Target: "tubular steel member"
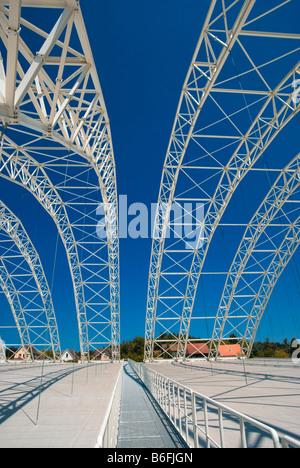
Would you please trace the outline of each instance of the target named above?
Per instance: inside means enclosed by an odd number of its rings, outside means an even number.
[[[227,277],[226,282],[215,322],[209,357],[218,359],[219,353],[219,348],[223,341],[230,339],[230,335],[234,334],[236,338],[230,340],[240,345],[240,349],[237,357],[250,356],[258,327],[271,295],[278,280],[294,254],[300,243],[300,203],[299,199],[300,189],[300,155],[298,155],[280,174],[246,229]]]
[[[6,361],[6,348],[5,344],[1,338],[0,336],[0,363]]]
[[[206,321],[205,313],[193,317],[193,312],[200,276],[213,237],[236,189],[279,134],[299,111],[300,107],[292,85],[299,71],[300,63],[296,59],[300,43],[300,34],[248,30],[265,17],[279,14],[290,2],[282,2],[274,8],[263,13],[256,13],[255,2],[229,2],[226,7],[225,2],[214,0],[211,4],[182,92],[164,166],[154,230],[155,236],[153,241],[150,265],[146,322],[145,360],[154,359],[154,350],[157,357],[184,358],[186,354],[192,319]],[[171,212],[183,203],[194,204],[190,214],[191,221],[198,224],[194,242],[191,241],[191,231],[183,232],[188,226],[183,220],[172,223]],[[271,59],[269,44],[274,41],[273,55],[278,38],[284,44],[285,50]],[[257,65],[254,55],[259,41],[265,53],[264,63]],[[182,227],[182,234],[170,240],[167,234],[176,225]],[[203,205],[204,216],[201,222],[197,217],[195,203]],[[277,72],[268,74],[272,69],[276,64]],[[210,344],[211,336],[207,336],[206,343]],[[239,60],[237,73],[235,57]]]
[[[120,358],[119,254],[118,223],[116,214],[118,210],[115,166],[109,121],[97,73],[78,0],[14,1],[0,0],[0,34],[3,46],[6,50],[6,63],[0,62],[0,117],[3,123],[2,142],[2,172],[26,186],[47,209],[56,223],[65,246],[73,281],[82,358],[88,359],[90,350],[110,348],[113,361]],[[106,239],[97,235],[96,212],[100,204],[104,208]],[[49,19],[49,31],[39,26],[38,8],[43,8]],[[28,36],[36,39],[34,46],[39,52],[31,51],[32,42],[28,44]],[[17,171],[11,170],[11,163]],[[32,169],[36,163],[36,172]],[[22,16],[23,9],[27,14]]]
[[[18,218],[0,200],[0,242],[1,250],[0,283],[11,307],[20,338],[21,345],[30,349],[37,347],[52,351],[54,360],[61,355],[61,350],[58,329],[50,291],[40,259],[24,227]]]

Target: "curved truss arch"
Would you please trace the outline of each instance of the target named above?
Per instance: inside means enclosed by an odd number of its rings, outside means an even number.
[[[48,0],[44,2],[19,0],[14,3],[0,0],[0,37],[7,52],[6,63],[1,64],[0,71],[2,86],[0,96],[0,113],[6,133],[17,131],[18,146],[30,154],[45,171],[62,199],[62,205],[68,214],[68,220],[62,225],[71,227],[76,238],[72,248],[78,251],[77,268],[83,277],[76,275],[75,300],[81,306],[77,308],[78,320],[81,324],[81,352],[85,358],[89,353],[88,348],[111,347],[112,359],[119,359],[120,332],[119,327],[119,255],[117,209],[117,196],[115,166],[109,122],[96,68],[93,58],[78,0]],[[96,209],[101,203],[103,207],[107,234],[106,240],[98,238],[96,234]],[[47,26],[38,20],[34,10],[39,7],[44,9],[41,19],[47,14]],[[36,41],[38,52],[32,52],[30,46],[33,37]],[[77,289],[83,285],[85,295]],[[91,248],[92,243],[97,244],[98,248]],[[104,248],[108,251],[101,259]],[[76,254],[72,253],[75,265]],[[52,29],[45,30],[52,23]],[[91,219],[94,223],[92,233]]]
[[[55,223],[67,253],[74,288],[82,356],[88,356],[89,347],[96,349],[99,341],[99,333],[96,329],[94,336],[90,336],[99,324],[99,315],[103,312],[102,325],[107,328],[111,326],[111,318],[107,313],[111,306],[111,273],[109,260],[104,254],[108,244],[107,239],[102,240],[97,237],[95,216],[99,203],[99,190],[97,181],[92,182],[89,174],[96,172],[89,164],[85,164],[72,153],[66,152],[64,159],[59,153],[59,164],[56,155],[49,157],[50,148],[46,148],[48,161],[41,164],[34,159],[31,154],[39,156],[43,148],[34,146],[17,147],[11,139],[4,135],[2,145],[0,176],[19,184],[28,190],[51,216]],[[101,340],[101,346],[110,344],[110,338],[107,333]],[[115,232],[111,234],[112,252],[117,241]],[[101,287],[106,289],[105,296],[98,291]],[[54,175],[57,181],[57,185],[52,184]],[[119,256],[114,256],[113,261],[117,261]],[[119,334],[115,333],[116,343]],[[117,323],[118,316],[112,320]],[[75,169],[75,177],[71,176]],[[56,152],[51,147],[51,153]],[[100,307],[97,312],[94,307]],[[98,298],[94,299],[98,292]]]
[[[29,329],[22,307],[18,291],[14,284],[4,263],[1,258],[0,263],[0,282],[1,288],[5,295],[11,309],[15,323],[17,328],[20,341],[22,347],[29,346],[31,342],[29,334]],[[8,345],[16,345],[18,343],[11,343]]]
[[[193,309],[199,280],[211,241],[223,215],[236,189],[248,172],[253,168],[276,137],[300,110],[299,104],[295,102],[295,91],[292,85],[299,70],[300,63],[295,60],[300,44],[300,35],[247,30],[261,17],[278,13],[288,2],[281,2],[276,8],[259,15],[255,12],[255,2],[248,1],[227,3],[212,1],[182,92],[163,170],[150,264],[146,326],[145,360],[153,359],[155,345],[161,353],[173,357],[173,344],[167,350],[164,342],[176,344],[178,358],[185,357]],[[265,39],[275,41],[281,38],[286,48],[274,56],[274,49],[266,51],[264,64],[255,64],[252,41],[253,37],[263,45]],[[191,231],[183,232],[186,227],[183,217],[177,216],[177,222],[172,222],[170,215],[179,205],[189,213],[189,223],[196,225],[195,242],[191,242]],[[271,80],[269,67],[281,63],[281,80]],[[197,204],[202,204],[205,215],[199,221]],[[176,234],[171,241],[167,240],[167,232],[171,228]],[[235,58],[239,60],[239,71],[236,66]],[[180,235],[175,225],[182,227]],[[184,204],[191,204],[191,208],[186,209]]]
[[[67,253],[74,289],[79,329],[81,352],[83,356],[88,355],[88,342],[86,326],[87,320],[84,307],[84,297],[83,284],[77,247],[74,235],[66,211],[63,201],[44,170],[24,149],[16,146],[12,140],[3,135],[2,144],[1,159],[0,176],[19,184],[30,191],[49,214],[54,221],[61,237]]]
[[[241,346],[240,356],[249,357],[259,324],[275,286],[279,278],[295,252],[300,242],[299,224],[300,220],[300,153],[281,173],[247,227],[227,277],[215,323],[210,352],[210,357],[217,358],[219,354],[219,347],[223,340],[229,339],[231,334],[239,335],[236,340]]]
[[[57,324],[50,291],[40,259],[29,237],[20,221],[4,203],[0,200],[0,229],[2,233],[1,240],[1,285],[11,307],[19,334],[22,346],[41,347],[45,350],[51,349],[54,359],[61,354],[60,342]]]

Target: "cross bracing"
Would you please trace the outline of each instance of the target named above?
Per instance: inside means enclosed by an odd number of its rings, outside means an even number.
[[[145,360],[163,356],[173,357],[175,349],[178,358],[185,357],[192,321],[198,321],[198,336],[203,337],[206,317],[202,310],[193,311],[199,282],[212,241],[221,225],[223,216],[238,188],[252,172],[265,169],[261,162],[267,150],[271,149],[299,111],[299,103],[294,84],[299,76],[299,57],[300,35],[291,31],[276,31],[264,30],[264,23],[278,17],[293,1],[275,3],[272,8],[254,1],[226,1],[212,0],[197,47],[183,87],[164,165],[155,223],[149,276],[146,331]],[[195,228],[192,233],[183,217],[178,215],[177,207],[190,202],[189,216]],[[197,211],[201,203],[204,215],[200,220]],[[204,338],[210,344],[211,334]],[[173,237],[166,234],[171,231],[175,232]]]
[[[59,334],[49,286],[38,254],[20,220],[0,200],[0,281],[1,287],[10,305],[20,340],[19,344],[30,349],[36,348],[44,351],[51,350],[54,359],[58,358],[61,353]],[[18,343],[6,343],[15,346]]]
[[[0,65],[0,115],[2,122],[1,175],[21,185],[32,193],[54,220],[66,250],[74,289],[81,353],[83,358],[88,358],[90,350],[110,347],[113,359],[119,359],[119,306],[119,257],[116,180],[114,159],[109,122],[96,68],[93,58],[79,4],[77,0],[39,2],[18,0],[14,2],[0,1],[0,28],[2,59]],[[102,208],[106,237],[97,234],[97,210]],[[43,15],[38,15],[38,8],[43,8]],[[41,20],[46,17],[46,24]]]
[[[258,327],[271,295],[277,282],[299,245],[300,241],[299,225],[300,217],[300,177],[299,154],[281,173],[247,227],[227,277],[223,293],[215,322],[210,351],[211,357],[218,357],[219,346],[234,333],[235,341],[240,344],[240,356],[244,355],[249,357]]]

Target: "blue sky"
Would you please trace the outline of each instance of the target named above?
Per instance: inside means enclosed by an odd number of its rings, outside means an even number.
[[[117,170],[118,194],[128,196],[128,205],[135,202],[144,203],[148,206],[157,202],[163,165],[182,86],[197,43],[209,1],[201,1],[201,8],[198,1],[191,0],[141,1],[130,1],[115,0],[108,2],[97,2],[97,6],[93,3],[93,14],[90,13],[91,0],[82,4],[82,9],[100,79],[101,85],[110,119]],[[144,335],[149,265],[151,250],[151,239],[128,239],[120,239],[121,293],[121,322],[122,340],[132,338],[137,335]]]
[[[157,201],[163,165],[183,83],[197,43],[210,1],[206,0],[96,0],[81,0],[81,6],[110,120],[117,171],[118,195],[128,195],[128,205],[135,202],[145,203],[148,207]],[[62,245],[56,234],[55,227],[35,201],[20,187],[12,187],[10,183],[1,180],[0,194],[3,200],[22,220],[30,233],[44,263],[48,281],[52,283],[55,248],[58,241],[58,252],[53,287],[53,299],[61,332],[62,347],[78,348],[78,339],[74,332],[77,328],[71,282],[66,270],[66,264]],[[129,239],[120,239],[121,325],[121,341],[144,335],[149,265],[152,239]],[[262,340],[268,335],[270,339],[279,340],[300,336],[298,313],[300,304],[299,297],[300,284],[298,272],[299,254],[297,254],[280,281],[263,320],[257,338]],[[278,144],[278,160],[287,160],[297,155],[300,127],[298,119],[287,135]],[[200,284],[202,306],[214,314],[219,302],[213,284],[206,285],[204,280]],[[231,233],[224,233],[224,239],[219,239],[209,261],[217,265],[219,259],[217,248],[232,251]],[[242,202],[246,208],[242,211],[250,220],[251,210],[247,193],[240,190],[233,202],[233,207]],[[299,32],[299,8],[294,6],[295,15],[283,19],[290,29]],[[259,202],[261,195],[258,188],[250,196]],[[272,0],[263,0],[264,5],[277,3]],[[288,155],[282,156],[286,148],[286,140],[289,147]],[[7,307],[2,296],[0,303],[3,309]],[[273,24],[271,29],[280,29],[281,24]],[[216,291],[220,287],[216,278]]]
[[[97,2],[97,6],[93,5],[93,15],[89,9],[89,0],[82,5],[83,12],[107,107],[111,123],[117,171],[118,192],[128,196],[128,203],[142,202],[148,205],[157,201],[163,165],[181,90],[210,2],[206,0],[158,0],[148,1],[128,0],[113,0],[109,2]],[[133,338],[136,334],[144,335],[144,330],[151,240],[137,239],[120,239],[122,339]],[[294,316],[299,307],[299,281],[296,270],[297,256],[278,284],[277,289],[263,320],[257,338],[264,339],[266,335],[275,340],[299,334],[299,322],[295,321]],[[276,18],[266,29],[299,31],[298,14],[289,14],[300,8],[294,3],[292,8]],[[291,154],[296,156],[298,149],[299,121],[278,144],[278,159],[281,148],[284,152],[288,139]],[[220,301],[215,296],[213,286],[204,287],[202,306],[214,311]],[[241,189],[233,203],[237,207],[240,199],[247,206],[247,196]],[[278,2],[269,0],[256,7],[273,8]],[[257,189],[250,194],[252,199],[257,197],[257,204],[261,201],[262,193]],[[244,212],[249,219],[252,213],[249,205]],[[230,234],[225,235],[228,249],[230,250]],[[288,320],[282,320],[283,309]],[[257,56],[264,53],[257,48]]]

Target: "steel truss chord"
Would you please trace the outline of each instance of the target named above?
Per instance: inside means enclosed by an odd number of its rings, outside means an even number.
[[[79,2],[75,0],[63,2],[50,1],[44,2],[19,0],[15,2],[0,1],[0,36],[7,55],[6,63],[0,62],[0,115],[5,131],[2,152],[6,160],[2,166],[3,171],[9,172],[12,180],[18,180],[36,196],[55,221],[65,246],[72,274],[79,327],[81,353],[83,359],[89,358],[90,351],[109,347],[113,361],[120,358],[119,254],[116,173],[109,121]],[[97,237],[97,209],[100,204],[103,208],[106,228],[106,239]],[[40,7],[46,8],[49,21],[49,31],[39,26],[39,17],[34,10]],[[27,37],[35,38],[34,51]],[[96,288],[96,282],[106,282],[103,288]],[[28,167],[33,169],[35,160],[36,169],[29,174]],[[101,327],[96,323],[105,322],[105,326]]]
[[[6,356],[6,345],[5,343],[1,338],[0,336],[0,363],[3,362],[5,362],[7,357]]]
[[[149,276],[146,328],[145,360],[153,360],[155,348],[166,335],[177,343],[176,352],[169,353],[169,357],[186,358],[186,350],[199,279],[213,237],[236,189],[276,138],[299,111],[300,107],[292,85],[299,71],[300,63],[297,59],[300,43],[300,35],[294,33],[292,38],[286,34],[269,33],[259,30],[250,35],[246,34],[248,25],[258,23],[261,16],[256,13],[255,2],[248,1],[227,3],[216,0],[211,3],[182,92],[165,160],[156,215]],[[191,241],[191,230],[179,233],[170,240],[166,234],[170,228],[176,229],[171,217],[181,199],[188,199],[195,206],[189,211],[195,227],[195,242]],[[265,11],[263,16],[268,17],[280,14],[288,2],[282,2],[274,9]],[[275,55],[276,46],[270,48],[270,40],[277,41],[280,37],[283,48]],[[256,54],[258,41],[264,53],[264,62],[259,64]],[[200,222],[196,211],[199,200],[203,200],[203,216]],[[171,271],[182,275],[172,282],[163,274]],[[166,290],[170,299],[161,301]],[[212,339],[208,335],[207,344]],[[178,318],[176,323],[171,319]],[[182,299],[175,299],[181,295]]]
[[[300,153],[281,173],[247,227],[227,277],[215,322],[210,351],[210,357],[217,359],[219,355],[219,347],[224,341],[228,340],[240,345],[237,357],[249,357],[261,319],[277,282],[300,244],[300,207],[299,199],[300,185]],[[232,335],[236,336],[232,340]]]
[[[18,291],[12,280],[4,263],[1,259],[0,262],[0,282],[1,288],[5,295],[11,309],[13,316],[15,324],[17,328],[21,346],[25,348],[30,346],[29,326],[28,328],[26,320],[22,307],[21,302]],[[19,345],[19,343],[14,342],[12,343],[8,343],[8,345]]]
[[[87,319],[84,308],[84,293],[82,283],[83,283],[77,246],[71,223],[67,214],[66,208],[58,192],[45,171],[37,161],[32,158],[24,148],[20,148],[10,139],[6,136],[3,136],[2,143],[1,159],[0,176],[19,184],[31,192],[37,200],[50,215],[55,223],[67,253],[74,289],[75,298],[79,329],[81,352],[83,356],[88,356],[88,345],[86,325]]]
[[[0,200],[0,245],[1,253],[0,280],[2,288],[10,305],[19,334],[21,346],[31,349],[35,348],[45,351],[51,351],[54,360],[60,357],[61,353],[59,334],[50,291],[39,256],[21,222],[4,203]]]

